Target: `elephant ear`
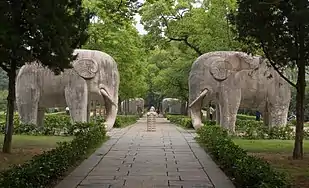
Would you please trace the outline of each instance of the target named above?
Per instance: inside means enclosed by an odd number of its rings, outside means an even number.
[[[210,72],[211,74],[216,80],[221,81],[225,80],[231,73],[232,65],[227,61],[222,58],[220,58],[213,61],[210,66]]]
[[[253,62],[253,57],[250,56],[246,54],[240,53],[234,53],[225,58],[218,58],[212,62],[211,66],[210,71],[214,78],[219,81],[222,81],[228,78],[232,73],[232,72],[244,70],[250,70],[252,65],[249,63]]]
[[[87,58],[77,59],[73,64],[73,66],[77,73],[82,77],[86,79],[90,79],[94,77],[98,71],[98,64],[95,60]]]

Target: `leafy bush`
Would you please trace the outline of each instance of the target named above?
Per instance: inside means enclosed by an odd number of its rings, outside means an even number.
[[[0,187],[29,188],[34,188],[45,187],[58,178],[64,175],[65,172],[71,167],[77,164],[77,162],[87,157],[90,152],[105,140],[106,136],[106,132],[103,126],[98,124],[88,123],[81,123],[74,125],[79,131],[75,133],[75,138],[70,142],[65,142],[59,143],[57,147],[40,155],[35,156],[29,161],[21,165],[14,166],[8,170],[0,173]]]
[[[294,139],[295,134],[293,129],[288,125],[283,127],[274,127],[270,128],[265,126],[262,121],[248,120],[241,120],[237,119],[236,122],[236,128],[237,136],[240,137],[248,139],[276,139],[289,140]]]
[[[19,116],[17,115],[14,116],[14,134],[38,135],[53,135],[57,136],[59,135],[64,136],[73,135],[76,130],[76,126],[72,124],[70,116],[62,113],[55,113],[51,114],[47,114],[45,115],[44,124],[41,128],[35,125],[20,124],[19,121]],[[130,116],[117,116],[116,121],[114,125],[114,127],[124,127],[131,124],[135,123],[138,118],[138,116],[132,115]],[[95,122],[97,124],[102,124],[106,121],[105,120],[102,116],[92,116],[90,119],[91,122]],[[0,125],[3,133],[5,130],[5,122],[1,122]]]
[[[288,125],[283,127],[275,127],[271,128],[264,126],[263,122],[261,121],[249,120],[244,118],[244,120],[240,119],[236,119],[236,135],[233,135],[241,138],[250,139],[274,139],[289,140],[294,139],[295,134],[293,129]],[[167,119],[171,122],[185,128],[192,129],[193,127],[191,120],[189,117],[181,115],[167,115]],[[208,120],[204,120],[203,123],[209,125],[216,125],[215,121]],[[304,138],[309,140],[309,130],[305,130]],[[246,117],[243,115],[239,117]],[[250,117],[252,116],[247,116]]]
[[[166,118],[172,123],[179,125],[184,128],[191,129],[193,129],[193,127],[192,123],[191,118],[187,117],[188,116],[178,115],[166,115]]]
[[[218,126],[212,126],[206,125],[197,130],[198,136],[197,140],[206,148],[221,167],[225,171],[228,176],[230,176],[236,186],[236,187],[243,188],[247,187],[254,188],[287,188],[291,187],[290,182],[287,178],[285,174],[276,171],[265,161],[261,159],[251,156],[247,155],[246,151],[241,148],[232,141],[226,130]]]
[[[127,126],[135,123],[139,117],[140,116],[134,115],[118,115],[116,118],[115,125],[114,123],[114,128],[120,128],[125,127]]]

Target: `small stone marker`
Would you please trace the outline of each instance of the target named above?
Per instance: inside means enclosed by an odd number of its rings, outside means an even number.
[[[151,107],[149,112],[147,114],[147,132],[155,132],[156,130],[156,119],[157,113],[155,111],[154,107]]]

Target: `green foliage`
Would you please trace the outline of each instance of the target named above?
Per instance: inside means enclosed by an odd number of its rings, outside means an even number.
[[[54,181],[63,176],[66,171],[71,167],[75,166],[79,161],[87,157],[89,153],[103,142],[106,138],[106,132],[103,126],[99,124],[86,123],[84,124],[79,124],[75,125],[79,128],[79,131],[75,133],[75,138],[70,142],[61,142],[56,148],[34,157],[29,161],[21,165],[16,165],[0,174],[0,187],[4,187],[25,188],[23,187],[32,188],[45,187],[50,185]]]
[[[176,115],[166,115],[166,118],[171,122],[177,125],[179,125],[184,128],[189,129],[193,129],[193,127],[192,123],[191,118],[187,117],[188,116]]]
[[[300,54],[301,52],[306,64],[308,66],[309,51],[308,47],[309,41],[308,29],[309,23],[307,19],[309,12],[307,8],[309,5],[308,1],[300,0],[302,1],[284,1],[262,2],[258,0],[238,0],[238,9],[231,18],[231,20],[235,25],[239,35],[239,39],[254,46],[261,47],[269,60],[280,67],[285,67],[288,65],[294,68],[296,64],[301,58]],[[304,43],[304,48],[300,49],[299,45]],[[306,35],[301,35],[303,31]]]
[[[0,91],[3,90],[7,89],[8,87],[8,79],[7,74],[4,70],[0,68]],[[1,107],[0,109],[1,111]]]
[[[242,120],[255,120],[255,116],[246,115],[242,114],[237,114],[237,119]]]
[[[132,124],[136,123],[136,121],[140,118],[136,115],[118,115],[115,122],[114,127],[115,128],[122,128]]]
[[[281,127],[271,127],[273,128],[266,127],[262,121],[258,121],[252,120],[254,116],[249,116],[238,114],[237,119],[235,124],[236,128],[236,132],[234,136],[239,138],[255,140],[258,139],[271,139],[290,140],[295,138],[294,130],[292,129],[293,125],[289,124],[287,126]],[[193,128],[191,120],[189,117],[180,115],[166,115],[166,118],[173,123],[174,123],[183,127],[186,128],[192,129]],[[207,120],[203,120],[204,124],[209,126],[212,125],[212,126],[216,125],[216,121]],[[309,139],[309,130],[304,131],[304,139]]]
[[[79,127],[74,124],[72,124],[71,119],[69,115],[55,113],[51,114],[45,114],[44,125],[41,127],[34,125],[19,124],[19,118],[18,114],[14,114],[14,134],[37,135],[41,135],[70,136],[75,134]],[[116,117],[116,123],[115,121],[114,127],[119,128],[121,128],[132,124],[136,122],[138,118],[138,116],[121,116],[121,115]],[[92,116],[90,120],[93,123],[102,125],[105,121],[104,117],[96,116],[97,117]],[[3,114],[1,115],[0,116],[0,123],[2,131],[3,132],[4,132],[5,124],[5,115]]]
[[[67,1],[59,0],[53,1],[24,1],[20,2],[12,1],[5,1],[0,4],[0,9],[3,15],[0,19],[1,24],[0,35],[0,41],[1,45],[0,54],[0,67],[7,72],[10,70],[14,72],[20,67],[27,62],[31,62],[35,60],[39,60],[44,65],[57,72],[66,68],[70,67],[69,64],[74,57],[72,54],[74,48],[84,43],[88,37],[86,30],[90,21],[91,16],[82,6],[82,0]]]
[[[142,41],[136,29],[133,25],[132,14],[137,11],[138,4],[137,1],[104,0],[102,1],[88,1],[87,6],[93,10],[97,16],[98,20],[91,24],[89,29],[90,37],[86,44],[82,47],[90,49],[103,51],[111,55],[117,63],[120,76],[119,96],[120,100],[137,97],[144,97],[148,88],[146,81],[146,70],[144,65],[145,59],[145,53]],[[111,10],[115,10],[114,14],[110,14]]]
[[[140,11],[142,18],[142,23],[148,34],[142,38],[148,50],[148,70],[150,77],[147,81],[149,86],[149,95],[152,99],[160,100],[164,97],[173,97],[181,99],[184,101],[188,101],[188,77],[192,63],[198,56],[210,51],[229,50],[234,50],[238,48],[239,43],[233,39],[235,35],[230,30],[230,25],[225,15],[231,10],[235,9],[235,1],[226,0],[206,1],[201,1],[200,6],[193,6],[196,0],[183,0],[179,1],[173,0],[171,1],[160,0],[156,1],[147,1],[142,7]]]
[[[210,152],[213,157],[230,178],[231,178],[236,186],[240,188],[246,187],[255,188],[267,187],[278,188],[287,188],[291,187],[290,182],[285,174],[275,171],[265,160],[252,156],[248,155],[245,150],[242,149],[232,141],[226,130],[222,128],[217,126],[212,126],[206,125],[201,128],[197,130],[198,136],[198,141]]]
[[[238,119],[236,122],[236,128],[237,136],[242,138],[249,139],[273,139],[290,140],[294,138],[294,133],[293,129],[289,125],[282,127],[271,127],[273,128],[266,127],[262,121],[248,120],[242,120]]]

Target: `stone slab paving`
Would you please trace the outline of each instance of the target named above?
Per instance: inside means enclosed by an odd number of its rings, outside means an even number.
[[[156,125],[156,132],[146,132],[146,118],[142,118],[135,125],[122,129],[114,129],[108,134],[111,138],[100,148],[55,187],[58,188],[118,188],[122,187],[127,188],[166,188],[170,187],[175,188],[235,188],[231,182],[199,145],[195,142],[194,137],[196,136],[194,131],[188,131],[178,127],[170,123],[164,118],[158,118]]]

